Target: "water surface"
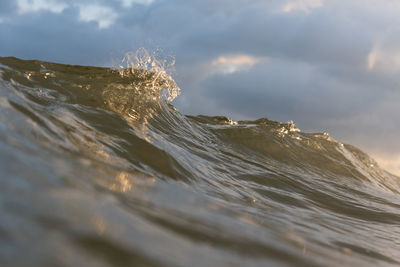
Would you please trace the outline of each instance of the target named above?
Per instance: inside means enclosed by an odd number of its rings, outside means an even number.
[[[102,68],[64,65],[37,61],[25,61],[14,58],[0,58],[0,266],[267,266],[397,266],[400,262],[400,180],[379,167],[373,159],[355,147],[340,143],[324,133],[303,133],[292,123],[280,123],[263,118],[255,121],[232,121],[226,117],[184,116],[167,102],[179,94],[179,89],[169,75],[159,69],[152,72],[136,68],[117,70]]]

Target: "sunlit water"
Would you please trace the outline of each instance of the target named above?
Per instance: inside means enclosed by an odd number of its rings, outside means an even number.
[[[179,89],[171,77],[159,66],[138,57],[133,67],[144,67],[117,70],[102,68],[62,65],[37,61],[24,61],[13,58],[0,58],[0,266],[282,266],[394,266],[400,264],[400,179],[384,171],[368,156],[356,148],[336,141],[326,134],[300,132],[293,123],[280,123],[264,119],[234,122],[224,117],[184,116],[166,101],[179,95]]]

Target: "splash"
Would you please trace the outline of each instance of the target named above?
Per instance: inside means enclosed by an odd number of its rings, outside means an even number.
[[[180,89],[173,78],[175,59],[172,57],[166,57],[159,51],[150,52],[144,48],[140,48],[135,52],[126,53],[115,71],[119,74],[121,81],[107,84],[107,88],[103,91],[103,96],[108,106],[112,111],[117,112],[141,128],[144,133],[148,120],[158,113],[160,106],[172,101],[180,94]]]
[[[150,52],[144,48],[140,48],[135,52],[130,52],[126,53],[120,64],[119,69],[121,77],[133,75],[144,80],[140,83],[136,83],[133,85],[137,88],[141,87],[152,92],[161,92],[160,96],[172,102],[180,93],[180,89],[177,85],[171,74],[175,71],[175,60],[172,56],[167,57],[163,57],[159,51]],[[149,76],[149,72],[153,74]]]

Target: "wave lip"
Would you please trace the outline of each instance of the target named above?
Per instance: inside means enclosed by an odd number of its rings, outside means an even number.
[[[0,58],[0,198],[2,218],[0,225],[0,263],[7,265],[21,265],[51,263],[57,265],[183,265],[280,264],[368,266],[398,264],[400,260],[396,241],[400,216],[399,179],[382,169],[366,154],[353,146],[340,143],[324,133],[306,133],[299,130],[293,122],[281,123],[264,118],[253,121],[236,121],[220,116],[184,116],[169,103],[181,91],[165,69],[169,63],[154,61],[151,54],[142,50],[126,57],[124,68],[116,69],[67,65],[38,61],[27,61],[14,58]],[[38,234],[43,240],[41,248],[34,246]],[[25,258],[16,257],[22,249],[29,252]]]

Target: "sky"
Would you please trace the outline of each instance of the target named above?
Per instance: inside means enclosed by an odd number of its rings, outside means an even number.
[[[14,56],[25,59],[36,59],[71,64],[106,66],[115,66],[125,53],[144,47],[151,51],[161,49],[165,55],[175,57],[176,62],[174,76],[183,93],[173,102],[183,114],[225,115],[234,119],[255,119],[263,117],[284,122],[292,120],[302,130],[308,132],[327,132],[336,139],[357,146],[370,154],[385,168],[400,176],[400,74],[400,1],[394,0],[168,0],[0,0],[0,56]]]

